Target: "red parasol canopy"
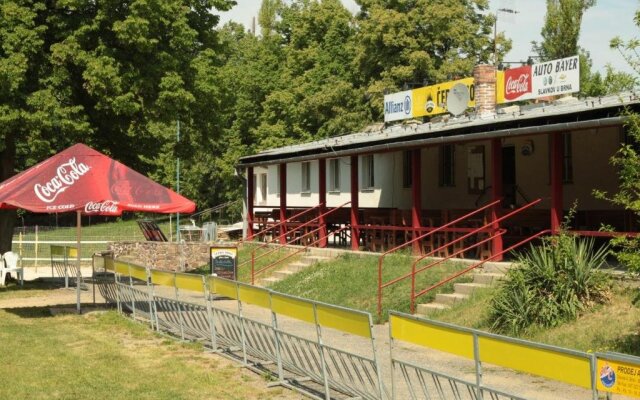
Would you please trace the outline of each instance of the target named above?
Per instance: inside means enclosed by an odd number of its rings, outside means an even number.
[[[80,211],[86,215],[119,215],[124,211],[133,211],[159,213],[192,213],[195,209],[195,203],[105,155],[82,144],[77,144],[20,173],[0,184],[0,208],[21,208],[32,212],[45,213]]]

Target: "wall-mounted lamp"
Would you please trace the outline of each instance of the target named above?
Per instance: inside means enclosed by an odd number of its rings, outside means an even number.
[[[534,152],[534,144],[532,140],[528,140],[522,145],[521,150],[521,154],[524,156],[529,156],[533,154]]]

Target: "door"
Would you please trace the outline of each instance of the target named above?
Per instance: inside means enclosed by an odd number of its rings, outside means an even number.
[[[517,190],[516,181],[516,167],[515,146],[502,147],[502,176],[503,194],[504,198],[503,205],[504,208],[514,208],[516,205]]]

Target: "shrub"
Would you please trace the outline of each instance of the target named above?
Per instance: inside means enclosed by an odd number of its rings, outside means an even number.
[[[503,333],[518,335],[531,326],[552,327],[576,318],[582,310],[598,303],[603,303],[609,300],[609,279],[599,268],[605,261],[608,251],[608,245],[596,250],[593,239],[583,239],[564,233],[557,236],[545,238],[540,245],[531,247],[517,256],[516,266],[508,272],[506,278],[490,302],[489,320],[493,330]]]

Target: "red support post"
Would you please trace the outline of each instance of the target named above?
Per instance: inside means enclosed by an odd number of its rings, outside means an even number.
[[[551,147],[550,151],[551,165],[551,191],[550,220],[551,232],[552,234],[556,234],[559,232],[563,215],[563,184],[562,180],[563,170],[562,160],[563,154],[563,137],[561,133],[551,134]]]
[[[287,187],[286,189],[287,177],[286,170],[287,164],[282,162],[279,166],[279,175],[280,197],[280,222],[286,221],[287,217]],[[287,227],[286,223],[281,224],[280,245],[285,245],[287,241],[286,238]]]
[[[414,228],[413,235],[412,237],[415,238],[421,234],[420,227],[421,229],[421,149],[414,149],[411,154],[412,180],[412,228]],[[414,254],[420,254],[421,250],[420,241],[415,241],[412,246]]]
[[[351,166],[350,171],[351,208],[350,216],[351,224],[351,248],[355,251],[359,250],[359,230],[357,227],[359,224],[358,212],[359,214],[359,195],[358,156],[356,155],[350,157]]]
[[[326,159],[319,159],[318,161],[319,175],[319,201],[320,205],[319,210],[319,233],[320,237],[318,246],[322,248],[326,248],[328,243],[327,236],[327,230],[326,219],[324,215],[326,211],[327,207],[326,198]]]
[[[247,167],[247,191],[246,195],[247,217],[246,215],[247,223],[247,240],[253,240],[254,232],[254,206],[255,188],[254,173],[253,167]]]
[[[498,200],[503,197],[502,148],[501,138],[491,139],[492,178],[492,201]],[[493,261],[501,261],[503,258],[501,254],[503,249],[503,244],[502,235],[496,235],[491,244],[491,255],[498,255]],[[500,216],[501,203],[497,204],[491,208],[491,221],[496,221]],[[492,224],[492,230],[496,231],[500,229],[499,221]]]

